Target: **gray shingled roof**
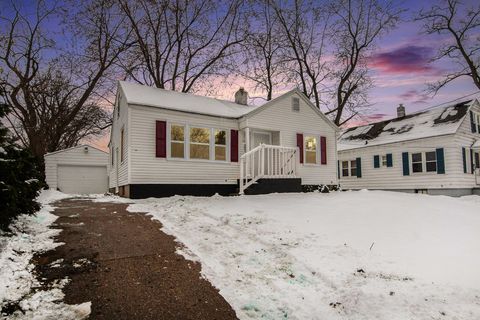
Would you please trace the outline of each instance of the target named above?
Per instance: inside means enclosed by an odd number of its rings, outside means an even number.
[[[338,150],[345,150],[358,148],[366,146],[377,145],[417,139],[455,133],[458,129],[468,110],[475,100],[471,99],[455,103],[447,106],[439,107],[406,115],[405,117],[396,118],[358,127],[349,128],[344,131],[339,138],[338,143]]]

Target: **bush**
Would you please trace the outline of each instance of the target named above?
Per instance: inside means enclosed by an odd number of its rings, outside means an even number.
[[[35,159],[27,149],[18,146],[9,134],[9,130],[2,125],[2,119],[6,116],[8,109],[6,105],[0,103],[0,230],[7,230],[10,223],[20,214],[32,214],[39,210],[40,206],[35,200],[42,185],[40,178],[41,176]]]

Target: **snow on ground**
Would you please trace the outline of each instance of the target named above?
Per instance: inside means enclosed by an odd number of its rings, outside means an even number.
[[[163,224],[165,231],[173,235],[187,247],[180,252],[201,262],[203,275],[216,286],[242,319],[480,319],[480,202],[473,197],[457,198],[376,191],[297,194],[276,194],[257,196],[199,198],[178,196],[170,198],[138,200],[128,208],[133,212],[149,212]]]
[[[55,284],[50,290],[33,290],[41,285],[33,273],[34,266],[30,261],[34,254],[51,250],[63,243],[54,243],[53,238],[60,233],[60,229],[50,229],[49,226],[58,218],[50,213],[54,208],[49,203],[71,196],[52,190],[43,190],[37,199],[42,205],[42,209],[32,216],[24,215],[19,217],[12,227],[13,235],[0,234],[0,309],[12,303],[17,303],[24,312],[17,311],[5,319],[84,319],[90,312],[90,302],[77,305],[69,305],[62,303],[64,295],[61,289],[69,280],[64,279]]]

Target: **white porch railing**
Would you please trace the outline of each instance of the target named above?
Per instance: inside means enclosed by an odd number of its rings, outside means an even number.
[[[297,148],[261,144],[255,148],[242,155],[240,159],[240,194],[243,194],[246,189],[258,180],[262,178],[295,178],[297,173]]]

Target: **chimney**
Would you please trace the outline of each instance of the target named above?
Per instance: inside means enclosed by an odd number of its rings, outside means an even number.
[[[400,104],[397,108],[397,116],[398,118],[405,117],[406,113],[405,108],[403,105],[404,104]]]
[[[239,87],[241,88],[235,93],[235,103],[245,105],[247,105],[247,101],[248,95],[247,91],[245,91],[243,87]]]

